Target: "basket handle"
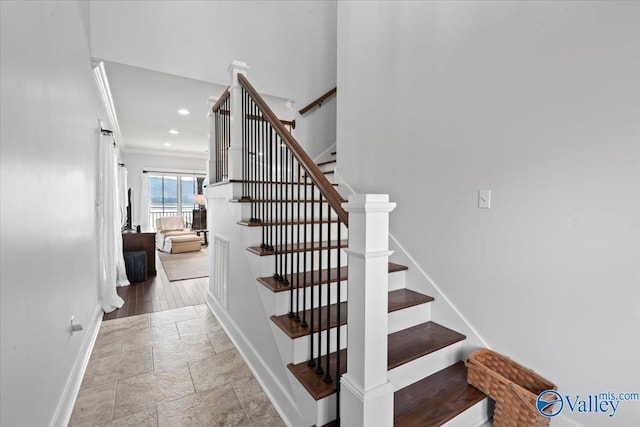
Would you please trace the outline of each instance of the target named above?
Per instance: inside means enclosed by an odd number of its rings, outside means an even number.
[[[514,395],[520,400],[523,405],[531,410],[534,414],[538,415],[538,411],[537,408],[531,406],[530,402],[527,402],[523,396],[522,397],[522,392],[513,384],[515,383],[509,383],[509,388]]]

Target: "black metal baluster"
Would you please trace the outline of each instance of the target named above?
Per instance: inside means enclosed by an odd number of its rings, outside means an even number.
[[[243,132],[242,167],[242,174],[243,184],[242,199],[248,199],[248,182],[249,170],[248,172],[249,165],[248,161],[249,157],[248,142],[248,131],[247,114],[249,106],[248,106],[250,101],[247,93],[245,89],[243,89],[243,109],[242,116],[243,128]],[[229,114],[230,116],[230,109]]]
[[[269,169],[268,173],[269,179],[269,198],[270,202],[269,205],[270,221],[271,225],[269,228],[269,246],[267,250],[274,251],[273,240],[273,235],[274,225],[276,220],[274,216],[274,176],[273,169],[274,165],[273,152],[273,130],[271,126],[269,126],[269,139],[268,143],[269,151],[269,163],[268,161]]]
[[[323,195],[320,191],[319,198],[319,214],[318,219],[320,222],[319,232],[318,261],[318,313],[317,356],[317,363],[315,373],[319,375],[323,374],[324,372],[321,362],[322,344],[321,330],[322,326],[322,271],[323,267],[322,260],[322,247],[323,237],[322,224],[321,222],[323,218]],[[326,357],[329,357],[328,353]]]
[[[289,183],[288,190],[288,199],[290,203],[286,206],[289,212],[288,218],[291,225],[287,224],[287,229],[290,236],[289,240],[291,243],[292,250],[289,255],[289,269],[291,280],[290,286],[293,298],[292,300],[290,317],[295,319],[297,311],[294,307],[294,298],[296,308],[298,304],[297,297],[297,291],[294,291],[293,278],[293,262],[295,254],[294,251],[294,229],[293,225],[294,199],[293,176],[293,155],[290,149],[288,150],[287,163],[287,167],[288,171],[287,175]]]
[[[326,326],[327,330],[326,337],[326,362],[325,375],[323,379],[324,383],[330,383],[332,379],[330,372],[330,368],[329,364],[330,360],[329,356],[330,352],[330,326],[331,322],[330,315],[331,293],[331,284],[330,271],[331,261],[330,263],[331,255],[331,212],[332,208],[328,205],[327,210],[328,219],[327,226],[327,240],[328,244],[326,249],[327,253],[327,278],[326,282],[327,286],[327,295]],[[340,301],[338,301],[337,306],[338,312],[340,309]],[[340,326],[338,323],[337,327],[339,330]]]
[[[261,215],[260,220],[262,224],[262,246],[264,250],[267,247],[266,240],[266,229],[264,225],[266,221],[267,198],[266,189],[266,138],[267,124],[264,120],[261,127],[260,150],[258,158],[260,163],[261,177],[261,197]]]
[[[274,209],[276,221],[280,222],[279,201],[279,171],[278,166],[279,158],[278,135],[274,132],[274,168],[275,166],[274,175]],[[280,258],[277,249],[279,247],[281,240],[279,227],[275,229],[274,244],[274,249],[276,264],[274,279],[280,282]]]
[[[308,327],[308,324],[306,320],[307,285],[307,252],[304,252],[303,255],[303,302],[302,307],[303,313],[301,322],[301,326],[304,328]],[[303,243],[306,247],[308,241],[307,238],[307,220],[308,222],[307,213],[307,187],[306,176],[302,177],[300,168],[299,164],[299,179],[303,179],[304,191],[304,209],[303,238]],[[313,228],[313,219],[311,222]],[[301,219],[299,216],[299,222]]]
[[[340,311],[338,308],[337,317],[336,344],[337,353],[336,362],[336,423],[338,427],[340,424],[340,388],[341,366],[340,360],[341,342],[340,326],[341,322],[341,316]],[[341,221],[339,216],[337,214],[337,239],[338,243],[337,262],[337,267],[338,271],[337,278],[337,304],[341,303],[341,276],[340,272],[341,268]]]
[[[257,139],[257,123],[255,119],[248,118],[251,124],[252,135],[251,142],[251,152],[252,156],[251,169],[251,222],[256,224],[257,220],[257,177],[256,179],[257,171],[257,163],[256,165],[257,157],[256,153]],[[257,108],[257,104],[253,103],[252,115],[255,115]]]
[[[300,215],[301,211],[300,207],[301,199],[301,193],[300,172],[301,168],[299,162],[295,162],[297,163],[297,174],[295,178],[297,185],[297,208],[296,223],[297,245],[300,246],[301,245],[300,232],[300,226],[301,220]],[[300,313],[300,308],[299,304],[300,296],[300,255],[304,256],[305,252],[299,251],[296,254],[296,284],[297,300],[295,322],[301,322]],[[304,304],[302,309],[304,312]]]
[[[315,276],[314,268],[315,264],[315,257],[313,252],[315,243],[315,231],[313,226],[311,229],[311,239],[310,243],[311,249],[309,253],[310,255],[310,275],[311,279],[310,290],[310,340],[309,338],[310,346],[310,359],[308,363],[309,367],[315,367],[314,350],[314,310]],[[310,211],[311,209],[311,221],[315,221],[315,189],[313,184],[311,190]],[[306,180],[306,173],[305,178]]]

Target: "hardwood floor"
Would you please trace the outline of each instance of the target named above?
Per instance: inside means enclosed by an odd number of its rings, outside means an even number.
[[[134,283],[129,286],[116,288],[118,294],[124,301],[124,306],[110,313],[104,313],[103,320],[108,320],[177,308],[196,305],[205,303],[209,281],[208,277],[170,282],[156,252],[157,275],[143,282]]]

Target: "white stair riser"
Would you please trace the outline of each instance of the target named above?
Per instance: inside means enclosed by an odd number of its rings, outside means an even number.
[[[296,364],[308,361],[310,358],[310,336],[308,335],[300,338],[292,339],[277,326],[272,321],[272,327],[280,353],[282,359],[285,364],[291,363]],[[331,328],[330,333],[330,352],[337,352],[337,328]],[[345,324],[340,329],[340,348],[344,350],[347,346],[347,330]],[[326,331],[321,331],[321,356],[326,355]],[[314,334],[314,357],[317,357],[317,345],[318,339],[317,334]]]
[[[431,320],[431,303],[426,303],[393,312],[388,314],[388,332],[389,334],[400,331],[419,324],[427,322]]]
[[[273,242],[277,241],[281,242],[279,239],[287,243],[296,243],[306,241],[312,241],[311,236],[312,230],[314,234],[313,242],[328,241],[330,231],[331,240],[337,240],[338,223],[317,223],[315,224],[288,225],[284,226],[268,226],[264,229],[266,234],[265,238],[268,242],[272,230],[273,236]],[[347,240],[348,233],[344,225],[341,225],[341,240]],[[255,228],[262,230],[259,226]],[[305,227],[306,229],[306,240],[305,237]]]
[[[406,272],[405,270],[394,272],[389,274],[388,279],[388,287],[389,291],[392,291],[406,288]]]
[[[389,380],[393,385],[394,391],[401,389],[441,370],[463,359],[462,345],[461,341],[419,358],[388,371],[388,376]]]
[[[292,389],[292,393],[295,398],[298,405],[298,409],[303,419],[310,425],[322,426],[336,418],[336,393],[333,394],[317,401],[312,397],[292,373],[287,369],[287,373]]]
[[[257,284],[262,301],[265,308],[265,312],[269,315],[280,315],[289,313],[290,309],[290,292],[287,291],[274,293],[258,282]],[[327,292],[328,286],[325,284],[319,287],[315,285],[313,293],[313,306],[311,296],[311,287],[306,288],[307,292],[306,303],[306,309],[308,310],[312,307],[318,307],[320,291],[322,295],[322,305],[326,305]],[[337,302],[337,282],[330,283],[331,295],[330,305]],[[341,303],[347,300],[347,281],[341,281],[340,293]],[[302,307],[303,299],[302,288],[299,292],[300,296],[299,307]],[[296,302],[294,294],[294,307]]]
[[[297,199],[298,193],[298,188],[300,188],[300,198],[304,199],[305,186],[307,190],[307,198],[311,199],[312,193],[317,200],[320,196],[320,192],[318,187],[314,185],[310,185],[298,184],[297,182],[304,182],[304,177],[297,181],[294,177],[293,182],[285,182],[281,183],[277,182],[265,185],[261,184],[257,184],[257,188],[252,186],[246,189],[243,189],[243,185],[241,184],[234,188],[233,197],[235,199],[241,199],[243,196],[243,191],[246,191],[248,196],[253,195],[255,190],[255,197],[264,199],[265,195],[261,192],[266,191],[266,198],[280,199],[280,191],[288,192],[289,197],[293,197]],[[332,172],[335,168],[335,163],[324,166],[324,169],[321,166],[321,170],[331,170]],[[332,180],[332,176],[330,173],[327,177],[331,183]]]
[[[457,416],[445,423],[442,427],[475,427],[480,426],[492,417],[493,410],[493,406],[487,397]]]
[[[328,258],[326,248],[320,251],[316,250],[313,251],[301,252],[299,258],[295,252],[292,259],[291,254],[286,254],[286,273],[290,274],[291,272],[296,273],[299,271],[310,271],[313,263],[313,270],[326,269],[329,265],[332,269],[337,266],[337,248],[331,249],[328,253]],[[268,255],[260,257],[265,259],[264,262],[271,266],[272,271],[268,276],[273,273],[276,266],[276,260],[274,255]],[[341,266],[346,266],[348,261],[346,253],[342,249],[340,259]],[[282,257],[283,267],[284,269],[284,257]],[[306,270],[304,260],[306,256]]]
[[[312,203],[310,195],[307,199],[300,199],[304,202],[296,203],[289,202],[283,203],[274,202],[273,204],[257,202],[255,214],[257,218],[267,221],[271,218],[278,220],[284,220],[286,215],[287,220],[302,218],[313,219],[328,219],[329,215],[330,205],[326,202],[320,203],[317,195]],[[236,201],[241,207],[241,215],[239,221],[248,221],[251,217],[251,207],[252,203],[248,202],[240,202]],[[297,200],[297,193],[293,198],[290,194],[285,200]],[[335,220],[337,216],[335,212],[331,209],[331,219]],[[262,210],[264,204],[265,210],[265,218],[262,218]],[[300,205],[300,213],[298,216],[298,205]],[[273,216],[271,213],[270,208],[273,207]],[[322,203],[322,214],[319,210]],[[305,216],[305,205],[307,210]],[[309,200],[305,204],[304,200]],[[293,205],[293,213],[291,210]]]
[[[330,163],[323,165],[319,166],[319,168],[322,172],[329,171],[334,171],[337,163]]]

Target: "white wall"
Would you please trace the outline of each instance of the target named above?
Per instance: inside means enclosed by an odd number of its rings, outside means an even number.
[[[398,206],[391,216],[391,232],[494,348],[551,378],[565,394],[639,391],[640,270],[640,3],[628,2],[345,2],[338,5],[338,172],[358,192],[389,193]],[[622,402],[614,419],[599,415],[571,415],[580,424],[631,426],[640,418],[640,402]],[[493,190],[492,209],[477,209],[479,189]]]
[[[90,332],[99,319],[98,264],[95,211],[98,135],[98,98],[90,67],[88,42],[86,34],[88,13],[76,2],[2,2],[1,7],[1,199],[1,337],[0,424],[4,426],[44,426],[65,423],[65,404],[73,404],[73,382],[91,341]],[[72,314],[86,330],[70,336],[69,329]]]
[[[132,189],[133,221],[133,225],[141,224],[139,212],[142,177],[142,171],[146,170],[178,172],[206,173],[206,167],[207,160],[203,158],[179,156],[173,156],[158,154],[146,154],[134,152],[127,152],[125,149],[120,155],[121,162],[126,165],[128,174],[128,187]]]
[[[233,59],[244,61],[251,67],[249,74],[251,82],[259,92],[296,100],[297,110],[335,86],[336,80],[336,1],[307,1],[271,1],[213,2],[156,1],[152,2],[126,1],[91,1],[91,39],[93,57],[225,85],[230,84],[227,68]],[[335,142],[335,104],[327,103],[323,113],[311,113],[303,118],[298,117],[296,136],[313,157]]]

